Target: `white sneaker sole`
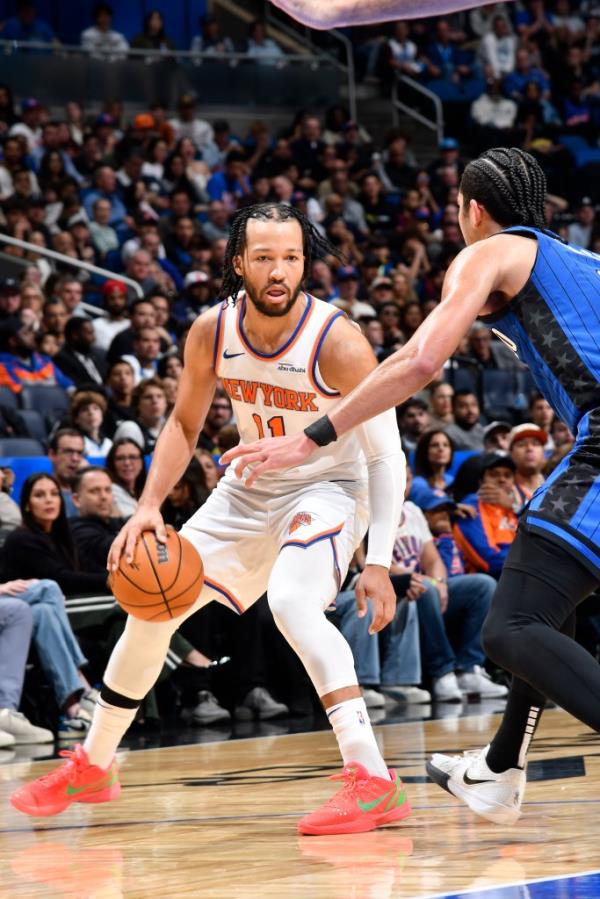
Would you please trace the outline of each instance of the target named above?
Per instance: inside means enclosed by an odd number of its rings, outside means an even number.
[[[451,775],[436,767],[429,761],[426,765],[427,774],[437,785],[466,804],[474,813],[493,823],[501,825],[512,825],[521,817],[521,808],[509,807],[501,803],[496,803],[489,799],[483,801],[472,788],[470,789],[453,780]]]

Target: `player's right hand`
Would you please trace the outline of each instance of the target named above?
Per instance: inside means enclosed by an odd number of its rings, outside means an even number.
[[[109,551],[107,562],[107,568],[109,572],[117,571],[122,554],[128,563],[132,562],[136,545],[142,532],[146,530],[153,530],[157,540],[162,543],[166,543],[167,539],[166,527],[159,509],[140,507],[132,517],[128,520],[114,540]]]

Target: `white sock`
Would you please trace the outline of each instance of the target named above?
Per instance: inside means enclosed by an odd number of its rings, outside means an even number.
[[[338,742],[344,765],[353,762],[357,762],[364,766],[370,775],[386,779],[390,779],[388,768],[380,753],[371,725],[364,700],[360,698],[355,698],[337,704],[326,710]]]
[[[123,736],[135,718],[137,708],[127,709],[112,705],[99,697],[96,703],[91,726],[83,745],[90,763],[104,769],[109,767],[114,757],[119,744]]]

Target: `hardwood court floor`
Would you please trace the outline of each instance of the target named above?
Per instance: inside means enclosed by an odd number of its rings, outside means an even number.
[[[523,819],[511,828],[497,827],[473,816],[454,799],[426,780],[423,762],[432,750],[456,751],[485,745],[499,718],[487,715],[383,726],[377,732],[389,764],[397,765],[405,776],[414,812],[402,825],[368,834],[337,837],[299,837],[295,831],[298,817],[328,797],[336,786],[326,779],[340,764],[332,734],[324,732],[139,751],[122,755],[123,794],[119,802],[98,806],[74,806],[58,818],[33,821],[15,812],[6,801],[11,790],[23,779],[43,773],[57,763],[13,764],[0,768],[0,897],[103,897],[310,897],[314,899],[384,899],[446,895],[600,870],[600,743],[597,737],[560,710],[545,713],[535,743]],[[566,881],[557,881],[556,892],[544,892],[544,896],[599,896],[599,885],[572,893]],[[530,888],[494,892],[494,899],[543,895]]]

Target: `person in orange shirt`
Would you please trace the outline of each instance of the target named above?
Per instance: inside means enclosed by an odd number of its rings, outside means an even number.
[[[516,536],[518,521],[516,513],[509,503],[514,492],[515,482],[515,465],[510,457],[497,454],[487,454],[482,457],[482,467],[479,492],[464,497],[463,503],[474,507],[477,513],[475,517],[456,519],[453,530],[455,539],[464,556],[467,567],[470,571],[485,572],[498,579],[509,549]],[[502,497],[506,497],[506,502],[497,501]]]

